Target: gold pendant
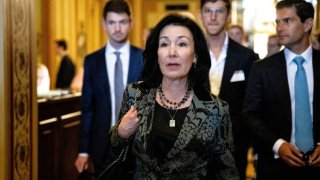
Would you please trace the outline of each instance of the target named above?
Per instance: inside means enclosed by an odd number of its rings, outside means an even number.
[[[169,127],[175,127],[175,120],[173,119],[172,118],[169,122]]]

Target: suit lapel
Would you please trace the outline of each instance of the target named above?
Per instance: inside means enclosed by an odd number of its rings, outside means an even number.
[[[109,91],[109,83],[107,69],[106,62],[105,51],[106,49],[104,48],[100,50],[97,55],[96,64],[98,72],[95,73],[97,73],[97,77],[100,81],[101,82],[101,86],[103,86],[103,89],[105,97],[106,97],[110,96]],[[94,76],[93,78],[95,78]]]
[[[184,149],[189,143],[191,139],[193,139],[202,123],[204,121],[207,119],[211,112],[209,110],[213,109],[216,104],[211,101],[202,101],[194,94],[192,101],[189,108],[185,119],[180,132],[173,146],[166,156],[169,158],[171,158]],[[138,101],[137,107],[138,111],[139,119],[139,128],[138,132],[135,137],[137,143],[141,143],[141,146],[146,150],[148,146],[147,142],[147,138],[150,133],[152,129],[154,116],[153,112],[152,112],[155,106],[155,100],[156,88],[152,88],[146,95],[141,95],[142,99]]]
[[[156,92],[156,88],[154,88],[147,92],[141,91],[142,94],[139,96],[142,98],[137,101],[137,106],[139,122],[139,128],[138,132],[135,137],[137,142],[141,143],[145,149],[146,151],[148,144],[147,137],[150,133],[152,129],[153,121],[154,117],[153,111],[155,107]],[[150,123],[148,120],[150,117]]]
[[[127,81],[129,81],[126,83],[131,83],[135,81],[136,79],[136,77],[135,76],[139,74],[137,66],[138,67],[139,67],[137,59],[140,59],[139,54],[140,53],[137,53],[135,49],[131,46],[130,45],[130,50],[129,65],[129,69]]]
[[[202,101],[197,98],[198,97],[194,95],[191,104],[189,108],[185,119],[181,130],[172,148],[169,152],[167,156],[168,158],[172,158],[174,156],[178,153],[188,145],[191,139],[193,139],[202,123],[202,122],[206,120],[210,114],[209,110],[207,109],[212,109],[214,105],[211,101]]]
[[[229,42],[228,46],[226,59],[225,61],[225,65],[224,69],[223,74],[220,91],[219,95],[223,94],[223,92],[227,85],[230,81],[234,72],[237,70],[241,70],[236,68],[239,66],[240,61],[238,58],[242,56],[237,53],[238,52],[235,48],[234,45],[235,41],[234,43],[229,37]]]
[[[178,153],[188,145],[191,139],[193,139],[202,123],[202,122],[206,120],[210,114],[209,110],[213,109],[215,104],[211,101],[204,101],[200,100],[195,94],[190,106],[180,132],[173,146],[166,156],[170,159]],[[153,123],[153,110],[155,106],[155,101],[156,87],[148,92],[147,91],[147,95],[141,95],[142,99],[138,101],[137,110],[138,108],[139,122],[139,133],[141,134],[135,136],[137,143],[142,143],[144,148],[147,149],[148,145],[147,137],[150,133],[152,129]],[[152,117],[149,116],[151,113]],[[147,119],[150,118],[150,121]]]
[[[269,73],[270,84],[269,88],[273,88],[275,92],[277,98],[279,99],[284,111],[283,113],[285,113],[288,121],[289,122],[291,123],[291,100],[288,82],[286,62],[283,50],[282,52],[277,55],[274,59],[271,59],[272,62],[268,64],[270,69]]]
[[[320,51],[317,51],[313,49],[313,64],[314,82],[314,88],[313,105],[313,117],[314,125],[319,124],[320,118],[320,110],[319,112],[320,104]],[[318,143],[319,138],[316,138],[315,139]],[[314,129],[316,129],[315,127]]]

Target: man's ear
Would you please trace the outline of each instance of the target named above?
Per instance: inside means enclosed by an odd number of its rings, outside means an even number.
[[[311,30],[313,26],[313,18],[309,18],[305,20],[304,24],[304,28],[305,32],[307,32]]]
[[[131,16],[130,21],[130,32],[132,29],[134,24],[134,20]]]
[[[202,16],[202,12],[201,8],[198,12],[198,16],[201,20],[202,21],[203,21]]]
[[[102,26],[105,32],[106,32],[107,28],[106,20],[103,18],[102,17],[101,22]]]

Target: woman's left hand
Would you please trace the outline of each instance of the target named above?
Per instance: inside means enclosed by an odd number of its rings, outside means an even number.
[[[118,134],[121,138],[126,139],[127,139],[135,133],[137,129],[138,125],[138,119],[137,115],[138,115],[136,108],[133,106],[131,106],[130,110],[124,115],[118,127]]]

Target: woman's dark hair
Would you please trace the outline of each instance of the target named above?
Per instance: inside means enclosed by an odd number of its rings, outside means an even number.
[[[178,14],[169,14],[162,19],[154,28],[147,39],[146,43],[146,47],[143,53],[144,67],[142,73],[143,82],[144,81],[148,88],[154,87],[158,87],[162,81],[163,76],[160,70],[158,62],[158,57],[159,39],[160,33],[163,29],[165,27],[169,25],[173,25],[186,27],[191,33],[193,38],[194,44],[195,55],[197,59],[196,66],[192,66],[190,70],[188,75],[189,81],[189,86],[193,87],[194,85],[201,86],[208,82],[209,70],[211,66],[210,56],[205,36],[201,28],[191,19],[185,16]]]

